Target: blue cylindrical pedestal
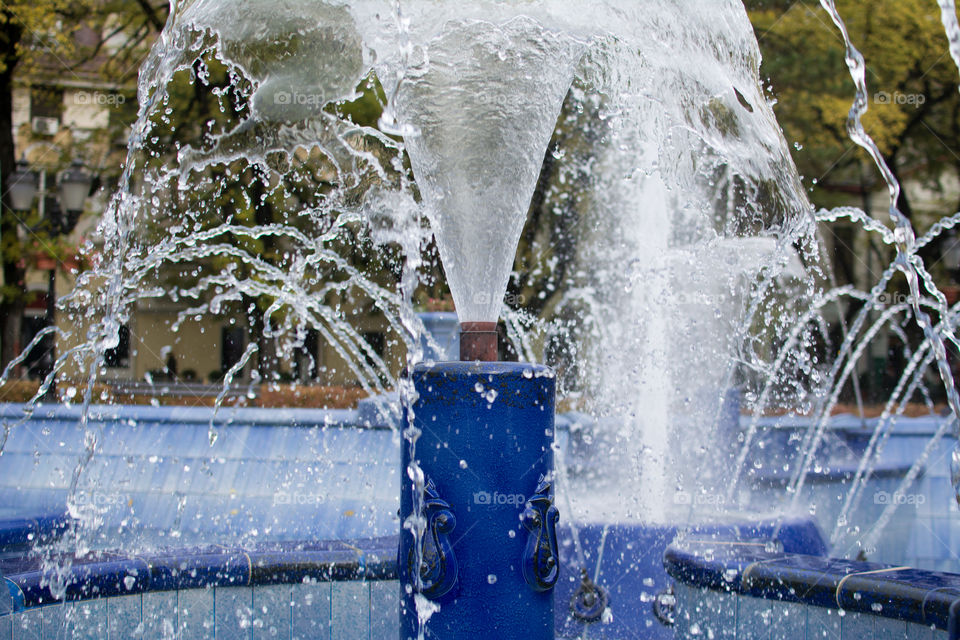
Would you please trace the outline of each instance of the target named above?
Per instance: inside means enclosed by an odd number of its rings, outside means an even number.
[[[553,589],[558,573],[555,525],[557,518],[550,479],[553,466],[555,379],[550,368],[524,363],[488,362],[450,362],[414,368],[413,379],[418,395],[413,407],[413,426],[421,432],[415,446],[415,457],[427,484],[421,511],[427,527],[420,545],[420,600],[429,607],[439,606],[426,623],[425,637],[452,640],[484,638],[503,640],[554,640]],[[399,552],[401,640],[417,639],[418,621],[415,567],[417,554],[413,532],[402,527]],[[403,440],[401,521],[414,513],[415,484],[410,476],[411,445]]]

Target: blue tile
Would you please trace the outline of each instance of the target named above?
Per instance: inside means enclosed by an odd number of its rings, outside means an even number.
[[[874,616],[868,614],[848,612],[844,612],[841,618],[841,632],[843,640],[875,640],[874,631]]]
[[[292,590],[297,587],[286,584],[254,587],[253,600],[254,613],[252,634],[253,640],[291,640],[292,608]]]
[[[370,598],[369,583],[354,581],[346,582],[333,582],[331,592],[332,601],[331,620],[331,640],[359,640],[369,638],[370,606]]]
[[[142,638],[142,595],[136,595],[116,597],[107,599],[107,611],[108,637],[112,640],[117,638],[132,639]]]
[[[399,612],[399,581],[376,581],[370,583],[370,640],[396,640]]]
[[[874,638],[877,640],[907,640],[916,636],[911,633],[911,627],[919,627],[919,625],[915,625],[899,620],[877,617],[874,621]],[[915,631],[926,631],[926,629],[919,628]]]
[[[936,629],[932,629],[930,633],[931,633],[930,640],[949,640],[949,632]]]
[[[16,616],[13,622],[13,634],[14,640],[40,640],[43,636],[43,614],[40,609],[31,609]]]
[[[762,599],[740,596],[738,600],[737,627],[737,640],[765,640],[769,639],[773,619],[772,606],[770,601]]]
[[[14,640],[41,640],[42,636],[42,612],[38,609],[31,609],[15,616],[13,623],[13,632]]]
[[[214,611],[214,589],[182,589],[177,591],[177,628],[179,640],[200,640],[213,639],[215,634]]]
[[[738,599],[737,595],[705,590],[700,596],[697,612],[700,632],[709,638],[733,640],[737,634],[737,621]]]
[[[841,636],[841,620],[838,610],[812,606],[807,607],[807,640],[840,640]]]
[[[176,632],[178,623],[177,606],[177,594],[174,590],[167,592],[160,592],[144,593],[142,602],[143,638],[162,638],[173,637]]]
[[[675,630],[678,638],[686,638],[692,635],[692,628],[698,617],[698,607],[699,597],[702,590],[693,588],[681,583],[677,583],[675,587],[676,605]]]
[[[108,633],[107,614],[107,599],[95,599],[73,603],[68,606],[67,613],[68,625],[71,631],[71,637],[77,639],[100,640],[107,637]]]
[[[326,639],[330,637],[331,615],[331,583],[302,583],[294,586],[293,592],[292,633],[293,640],[309,640]]]
[[[799,603],[781,602],[772,602],[771,613],[770,640],[783,640],[802,639],[806,637],[806,631],[807,607]]]
[[[41,630],[41,638],[48,639],[67,638],[72,635],[72,631],[70,623],[72,619],[67,616],[67,610],[70,605],[58,604],[40,608],[42,625]]]
[[[214,618],[215,640],[249,640],[253,618],[253,587],[233,587],[231,588],[214,588]]]

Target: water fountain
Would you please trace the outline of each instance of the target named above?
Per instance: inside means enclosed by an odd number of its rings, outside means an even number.
[[[894,409],[868,438],[828,429],[830,409],[869,337],[851,338],[829,372],[811,364],[808,335],[838,295],[877,299],[893,271],[871,293],[816,293],[814,219],[757,75],[760,53],[739,2],[436,2],[195,0],[172,4],[171,19],[141,74],[140,110],[121,187],[100,228],[97,263],[63,304],[83,319],[96,306],[102,319],[61,337],[60,373],[87,382],[68,389],[77,407],[7,409],[1,469],[10,505],[66,506],[66,516],[12,525],[11,535],[42,537],[37,558],[2,565],[13,599],[0,603],[0,634],[49,629],[96,637],[133,621],[144,637],[239,634],[290,637],[631,637],[680,637],[766,630],[784,579],[802,589],[804,566],[833,580],[826,596],[792,603],[789,620],[824,618],[825,629],[898,611],[857,575],[890,569],[830,559],[803,501],[839,522],[830,552],[843,554],[867,479],[897,497],[941,440],[948,423],[914,442],[917,456],[878,464]],[[180,303],[173,332],[204,331],[203,317],[240,314],[268,340],[252,342],[229,370],[214,411],[98,406],[96,381],[123,321],[166,298]],[[302,346],[306,329],[315,330],[370,395],[356,411],[236,410],[221,403],[240,371]],[[518,249],[532,198],[547,215],[574,214],[570,257],[548,255],[531,271],[544,285],[540,319],[502,305]],[[413,301],[433,276],[422,258],[432,235],[458,315],[460,361],[426,335]],[[942,311],[897,393],[913,394],[923,369],[940,364],[952,321],[939,302],[917,302],[914,311]],[[410,375],[372,348],[347,313],[366,306],[376,309]],[[817,214],[822,221],[849,215],[909,253],[957,222],[952,218],[920,240],[908,241],[861,213],[839,210]],[[941,593],[929,620],[899,616],[905,633],[930,622],[946,633],[952,600]],[[783,428],[768,408],[809,406],[817,405],[808,428]],[[501,315],[513,345],[530,362],[496,362]],[[374,121],[360,122],[358,105],[372,96],[379,109]],[[913,576],[915,589],[956,578]],[[757,371],[737,398],[735,377]],[[839,619],[830,600],[862,616]],[[117,487],[109,502],[98,499],[100,485]],[[554,418],[556,388],[566,409]],[[740,402],[753,413],[741,429]],[[801,380],[826,377],[825,389]]]

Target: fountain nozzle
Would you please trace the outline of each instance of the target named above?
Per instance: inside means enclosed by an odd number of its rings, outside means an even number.
[[[498,355],[497,322],[462,322],[460,326],[460,361],[498,361]]]

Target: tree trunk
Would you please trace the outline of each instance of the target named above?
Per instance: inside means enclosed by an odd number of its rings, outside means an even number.
[[[0,32],[3,69],[0,73],[0,186],[0,202],[2,209],[0,216],[0,250],[4,283],[4,288],[0,302],[0,368],[4,368],[20,353],[22,320],[25,303],[25,271],[19,256],[18,221],[10,206],[8,177],[15,170],[15,151],[13,133],[13,74],[18,61],[16,49],[22,34],[22,28],[8,16]]]

